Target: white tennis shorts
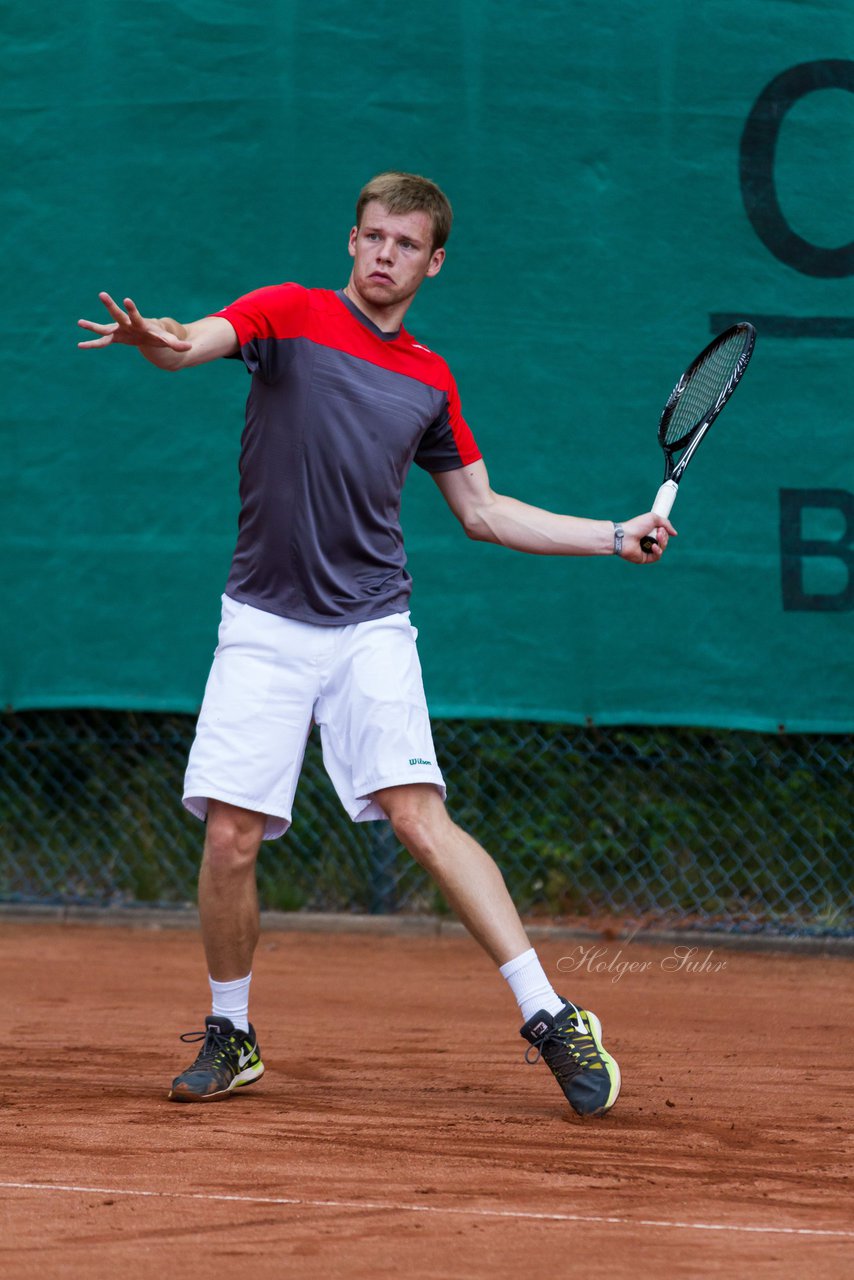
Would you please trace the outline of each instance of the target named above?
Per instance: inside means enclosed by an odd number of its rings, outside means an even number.
[[[377,789],[410,783],[433,783],[445,798],[444,776],[437,766],[414,631],[407,612],[349,626],[319,626],[284,618],[223,596],[218,642],[187,767],[183,801],[189,811],[204,820],[209,797],[266,814],[265,840],[281,836],[291,823],[293,800],[313,719],[320,726],[324,766],[348,815],[357,822],[387,817],[372,796]]]

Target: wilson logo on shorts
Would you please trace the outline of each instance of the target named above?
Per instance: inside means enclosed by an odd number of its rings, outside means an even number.
[[[431,767],[433,762],[418,757],[409,759],[409,766],[417,766],[419,765]]]

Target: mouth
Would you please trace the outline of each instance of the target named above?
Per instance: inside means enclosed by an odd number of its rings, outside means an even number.
[[[378,271],[370,273],[369,280],[390,284],[394,283],[393,279],[388,274]]]

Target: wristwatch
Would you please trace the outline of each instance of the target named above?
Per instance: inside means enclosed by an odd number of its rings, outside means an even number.
[[[618,556],[622,556],[622,551],[624,535],[624,529],[621,523],[615,521],[611,521],[614,525],[614,554]]]

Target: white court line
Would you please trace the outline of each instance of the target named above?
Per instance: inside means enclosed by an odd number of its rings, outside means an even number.
[[[673,1229],[854,1239],[854,1230],[844,1230],[742,1225],[672,1220],[636,1219],[622,1217],[451,1206],[445,1207],[432,1205],[385,1201],[359,1201],[223,1194],[217,1193],[125,1189],[95,1186],[0,1181],[0,1188],[48,1192],[56,1192],[149,1198],[166,1198],[218,1202],[374,1211],[388,1211],[453,1215],[479,1218],[567,1222]]]

